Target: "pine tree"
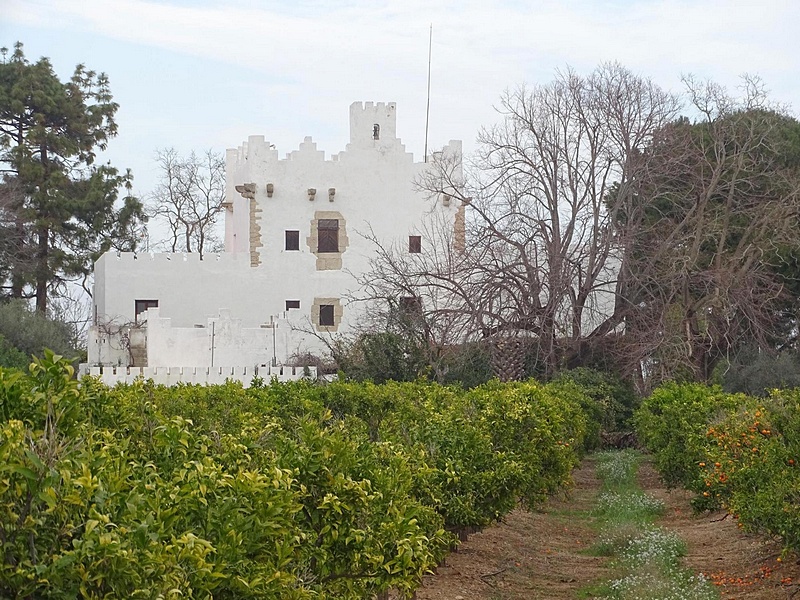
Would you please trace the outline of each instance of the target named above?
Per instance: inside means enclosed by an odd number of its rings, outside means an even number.
[[[106,149],[108,140],[118,134],[114,117],[118,107],[112,100],[107,76],[78,65],[69,81],[61,82],[46,57],[32,63],[25,58],[22,44],[18,42],[10,56],[4,47],[0,67],[0,172],[0,284],[4,295],[19,298],[35,298],[37,312],[46,313],[50,296],[58,293],[66,281],[87,279],[95,259],[108,249],[133,250],[136,244],[136,232],[144,220],[141,203],[130,195],[131,173],[121,174],[109,164],[96,165],[97,152]],[[119,207],[117,202],[121,188],[128,190]]]

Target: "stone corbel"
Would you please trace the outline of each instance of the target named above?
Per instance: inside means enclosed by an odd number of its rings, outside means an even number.
[[[255,199],[256,185],[255,183],[248,183],[244,184],[235,186],[235,190],[243,197],[247,199]]]

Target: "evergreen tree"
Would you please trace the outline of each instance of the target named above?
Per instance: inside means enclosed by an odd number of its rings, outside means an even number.
[[[3,295],[18,298],[35,298],[37,311],[43,314],[47,312],[48,300],[66,281],[84,279],[91,273],[93,261],[108,249],[135,250],[136,232],[143,220],[142,205],[130,193],[131,175],[129,171],[122,175],[109,164],[95,165],[96,156],[118,132],[114,117],[118,107],[112,100],[107,76],[78,65],[69,81],[61,82],[46,57],[32,63],[25,58],[22,45],[18,41],[11,56],[3,47],[0,68],[0,172],[0,285]],[[128,192],[121,205],[117,205],[119,190],[124,187]]]

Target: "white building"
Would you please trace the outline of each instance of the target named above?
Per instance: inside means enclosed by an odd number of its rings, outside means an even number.
[[[350,106],[350,144],[328,161],[310,137],[283,159],[263,136],[252,136],[239,148],[226,151],[227,195],[225,222],[225,253],[200,255],[193,254],[107,253],[96,262],[94,298],[95,323],[89,335],[88,366],[109,366],[161,368],[170,366],[212,369],[286,363],[299,352],[321,353],[325,347],[317,336],[347,332],[360,319],[360,306],[346,302],[357,285],[355,276],[366,271],[373,246],[359,234],[371,231],[381,240],[399,242],[411,252],[425,252],[431,243],[417,228],[423,217],[434,209],[453,219],[459,207],[447,198],[430,198],[416,190],[413,184],[427,165],[414,161],[396,134],[396,104],[355,103]],[[460,157],[461,143],[452,140],[443,151]]]

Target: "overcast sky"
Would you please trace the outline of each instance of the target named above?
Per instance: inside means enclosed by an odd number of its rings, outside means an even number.
[[[680,75],[690,73],[734,87],[741,73],[761,74],[775,100],[800,108],[800,0],[609,0],[518,1],[354,0],[339,2],[315,0],[0,0],[0,46],[22,41],[29,61],[48,55],[60,77],[65,80],[78,62],[109,75],[112,92],[118,104],[119,137],[111,141],[108,157],[118,169],[133,168],[137,193],[144,196],[156,183],[153,155],[158,148],[174,147],[182,152],[239,146],[249,135],[262,134],[284,154],[294,150],[310,134],[327,156],[343,150],[349,136],[348,107],[354,100],[398,103],[398,133],[418,161],[423,153],[429,28],[433,24],[430,149],[460,138],[470,152],[479,128],[498,120],[493,108],[504,88],[551,81],[555,70],[568,65],[585,74],[602,61],[616,61],[674,91],[680,90]]]

